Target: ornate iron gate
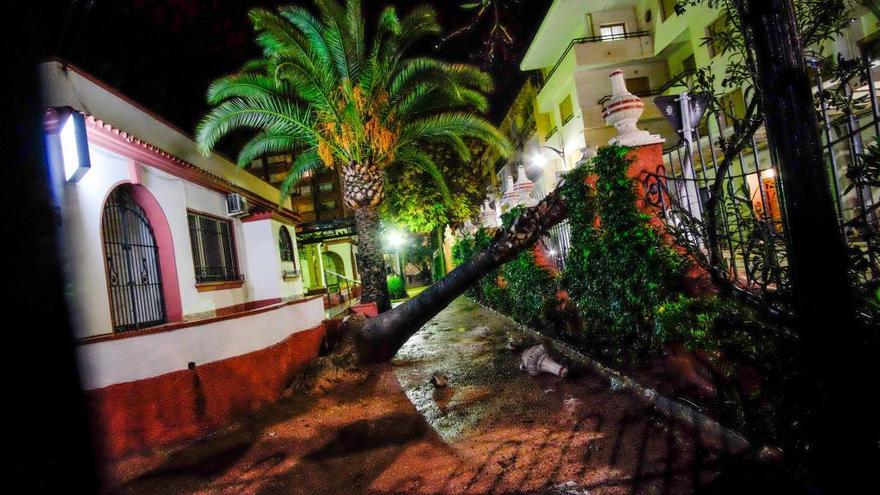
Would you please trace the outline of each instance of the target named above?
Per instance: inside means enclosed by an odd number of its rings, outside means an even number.
[[[762,306],[790,313],[792,303],[788,259],[790,241],[786,227],[786,205],[785,179],[777,166],[775,153],[762,126],[750,138],[748,145],[731,157],[727,167],[720,166],[725,159],[722,141],[731,139],[736,127],[727,122],[728,116],[716,109],[707,113],[701,126],[694,130],[693,144],[684,140],[665,150],[664,162],[643,179],[646,203],[654,207],[665,222],[668,232],[701,263]],[[841,231],[849,248],[851,277],[859,294],[863,318],[880,323],[880,307],[876,295],[880,289],[880,155],[880,74],[875,61],[826,62],[813,58],[811,63],[822,144]],[[720,185],[714,215],[709,211],[709,200],[716,182]],[[713,242],[710,226],[716,234]]]
[[[130,193],[131,187],[124,185],[115,189],[110,195],[104,208],[102,222],[103,238],[114,331],[123,332],[158,325],[166,322],[158,249],[153,231],[142,208],[135,202]]]

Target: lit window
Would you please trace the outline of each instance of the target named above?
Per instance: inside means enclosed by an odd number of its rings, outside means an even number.
[[[241,280],[241,274],[239,273],[231,222],[227,220],[189,211],[188,218],[192,251],[196,279],[197,283],[205,283]]]
[[[603,41],[617,40],[624,39],[626,34],[626,29],[624,23],[619,23],[615,24],[603,25],[600,28],[600,34]]]
[[[536,119],[536,125],[538,132],[542,134],[546,137],[552,136],[552,135],[556,130],[552,115],[548,113],[538,113]]]

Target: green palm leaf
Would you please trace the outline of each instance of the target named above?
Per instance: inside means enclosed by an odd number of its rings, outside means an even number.
[[[266,98],[235,98],[223,102],[212,110],[197,126],[196,139],[203,153],[208,154],[220,139],[236,129],[245,128],[271,130],[287,134],[305,144],[313,144],[316,139],[313,120],[308,109],[302,109],[288,101]]]

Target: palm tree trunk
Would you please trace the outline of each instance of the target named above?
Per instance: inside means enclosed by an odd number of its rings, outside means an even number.
[[[387,311],[391,308],[385,273],[385,266],[379,233],[379,215],[378,208],[373,206],[365,206],[356,209],[354,213],[358,240],[358,269],[361,276],[362,290],[361,303],[375,302],[380,313]]]
[[[366,362],[388,361],[407,340],[425,323],[486,274],[499,267],[523,251],[530,248],[555,225],[562,221],[567,215],[567,206],[561,194],[555,190],[534,207],[527,209],[510,227],[498,231],[488,247],[410,300],[395,308],[369,320],[357,330],[355,337],[359,358]]]

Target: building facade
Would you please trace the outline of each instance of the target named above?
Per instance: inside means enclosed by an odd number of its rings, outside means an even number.
[[[608,2],[593,2],[589,0],[554,0],[519,66],[524,70],[540,74],[540,82],[535,99],[536,136],[551,174],[556,171],[571,169],[591,148],[605,145],[617,132],[604,121],[603,110],[611,94],[609,74],[618,69],[624,71],[627,89],[644,100],[644,112],[639,121],[639,127],[665,138],[667,145],[676,142],[678,137],[653,101],[659,96],[677,94],[686,89],[686,83],[697,68],[709,68],[716,81],[716,94],[724,93],[723,100],[735,113],[744,111],[744,94],[747,88],[724,89],[721,85],[729,56],[703,40],[712,33],[726,28],[727,21],[720,12],[704,5],[689,7],[682,16],[674,12],[675,0],[612,0]],[[825,47],[809,47],[848,58],[859,58],[877,35],[878,21],[866,8],[856,5],[851,26]],[[705,124],[720,132],[727,123],[722,120]]]
[[[336,169],[322,169],[309,172],[291,189],[290,207],[300,218],[297,228],[299,235],[298,257],[302,284],[306,293],[323,295],[328,306],[337,306],[344,302],[350,302],[358,296],[359,290],[356,257],[357,252],[353,213],[345,204],[342,197],[341,177]],[[280,154],[261,158],[253,162],[249,170],[255,175],[280,188],[287,176],[295,157],[291,154]]]
[[[92,406],[96,435],[104,454],[114,456],[202,434],[279,396],[292,372],[316,355],[323,332],[324,307],[320,298],[305,298],[295,230],[301,219],[288,202],[278,207],[279,191],[218,155],[202,156],[190,137],[77,68],[55,60],[41,65],[42,93],[46,112],[46,137],[55,200],[61,223],[67,297],[75,332],[80,380]]]
[[[608,112],[613,109],[611,73],[620,72],[627,90],[639,97],[644,107],[637,126],[665,146],[661,164],[676,197],[698,222],[702,216],[719,159],[718,137],[732,134],[734,119],[743,116],[751,90],[747,87],[722,87],[730,55],[704,38],[730,27],[724,14],[705,5],[689,7],[681,16],[674,11],[675,0],[612,0],[604,3],[587,0],[554,0],[519,66],[532,75],[510,108],[500,127],[517,147],[517,153],[506,161],[487,154],[482,163],[496,172],[495,189],[489,192],[490,208],[496,209],[496,218],[483,225],[491,225],[508,206],[507,198],[517,199],[516,190],[535,182],[530,201],[538,200],[556,187],[559,177],[618,136],[618,130],[607,123]],[[864,147],[874,140],[868,78],[876,89],[880,83],[880,35],[877,18],[866,8],[856,4],[850,24],[839,36],[821,46],[807,47],[807,52],[860,60],[871,74],[849,82],[852,98],[863,101],[856,106],[851,123],[839,109],[827,108],[824,138],[841,222],[851,220],[880,200],[877,193],[851,189],[847,170]],[[729,189],[745,199],[756,218],[769,221],[776,231],[783,220],[777,172],[763,129],[759,130],[729,175]],[[697,138],[685,146],[657,104],[658,98],[679,95],[688,87],[698,69],[707,69],[714,77],[714,91],[726,113],[705,114],[698,126]],[[565,223],[554,229],[545,241],[548,251],[562,267],[570,237]],[[815,90],[840,88],[840,81],[814,70]],[[664,99],[664,109],[681,104],[676,100]]]

